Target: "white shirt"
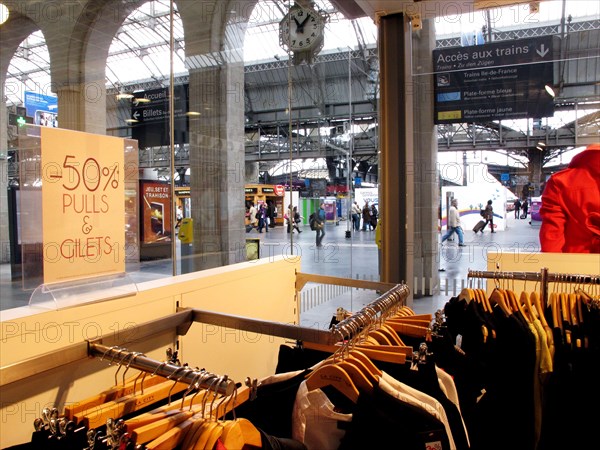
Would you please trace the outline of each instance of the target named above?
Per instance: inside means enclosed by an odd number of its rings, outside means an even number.
[[[335,406],[321,389],[316,389],[312,391],[308,391],[304,380],[299,387],[294,406],[292,417],[292,438],[300,442],[304,443],[308,450],[334,450],[339,448],[341,440],[345,434],[345,430],[339,429],[338,422],[351,422],[352,418],[352,414],[347,414],[339,413],[334,411]]]

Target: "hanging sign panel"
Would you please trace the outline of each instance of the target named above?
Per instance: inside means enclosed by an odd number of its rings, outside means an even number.
[[[169,145],[170,141],[169,123],[170,109],[169,88],[160,88],[137,93],[132,101],[131,118],[134,122],[132,129],[132,138],[138,140],[140,148]],[[188,84],[174,86],[174,136],[175,144],[189,143],[188,128]]]
[[[119,138],[91,134],[56,128],[41,128],[42,180],[42,220],[44,255],[43,263],[45,284],[72,280],[85,277],[98,276],[124,272],[125,266],[124,141]]]
[[[434,102],[434,120],[435,124],[470,122],[485,122],[494,120],[550,117],[554,114],[553,98],[545,89],[545,85],[553,85],[553,56],[552,36],[506,41],[483,45],[433,50],[435,104]]]

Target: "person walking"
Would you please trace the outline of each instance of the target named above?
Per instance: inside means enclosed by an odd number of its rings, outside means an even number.
[[[268,219],[267,210],[264,203],[260,205],[258,213],[257,212],[258,218],[258,233],[262,233],[263,226],[265,228],[265,232],[269,232],[268,225]]]
[[[452,199],[450,208],[448,213],[447,230],[445,234],[442,238],[442,245],[452,234],[456,233],[458,236],[459,242],[458,246],[461,247],[465,246],[464,241],[464,234],[460,222],[460,215],[457,208],[458,204],[457,199]]]
[[[287,233],[291,233],[292,232],[293,212],[292,204],[289,204],[284,217],[285,221],[286,221]]]
[[[302,218],[300,214],[297,209],[297,206],[294,206],[292,210],[292,215],[290,216],[292,221],[292,233],[294,229],[299,233],[303,231],[299,229],[298,224],[301,222]]]
[[[249,209],[248,217],[250,222],[248,227],[246,228],[246,232],[249,233],[252,229],[256,228],[258,223],[258,219],[257,215],[258,211],[254,204],[252,202]]]
[[[324,231],[326,217],[323,203],[321,203],[319,210],[316,212],[315,217],[316,244],[316,247],[322,247],[322,241],[325,235],[325,229]]]
[[[521,202],[519,198],[516,198],[513,204],[514,204],[514,211],[515,219],[519,219],[520,217],[521,205],[522,207]]]
[[[355,200],[351,208],[352,219],[354,231],[359,231],[360,229],[360,222],[361,210],[357,202]]]
[[[484,218],[486,222],[483,228],[489,223],[490,224],[490,228],[492,233],[495,233],[493,221],[493,213],[492,200],[488,200],[487,204],[484,210]]]
[[[523,213],[522,214],[522,218],[527,219],[528,213],[529,204],[528,203],[528,198],[524,198],[522,204],[522,209]]]

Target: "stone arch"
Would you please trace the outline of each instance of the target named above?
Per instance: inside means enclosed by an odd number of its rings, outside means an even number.
[[[0,59],[0,83],[2,87],[2,106],[4,111],[5,106],[4,97],[6,86],[5,84],[9,65],[20,44],[30,35],[40,29],[36,23],[28,17],[16,12],[11,11],[8,21],[0,27],[0,40],[1,44]],[[7,127],[2,127],[3,131]]]

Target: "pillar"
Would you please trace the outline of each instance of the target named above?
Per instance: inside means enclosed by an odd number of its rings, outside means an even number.
[[[383,246],[380,271],[382,281],[397,283],[405,281],[412,284],[413,277],[414,231],[414,210],[413,111],[413,93],[410,85],[412,69],[411,62],[411,28],[407,17],[403,14],[394,14],[381,17],[379,29],[380,76],[381,80],[380,120],[380,197],[382,220]],[[408,303],[412,304],[412,296]]]
[[[433,122],[433,77],[429,75],[413,76],[414,98],[414,216],[414,252],[413,256],[415,285],[413,290],[414,296],[431,295],[439,282],[438,267],[438,247],[437,243],[438,231],[437,227],[438,219],[439,189],[437,171],[437,135],[436,128]],[[423,20],[423,28],[417,32],[413,32],[412,40],[413,48],[412,55],[419,72],[430,74],[434,70],[431,55],[435,45],[435,31],[433,19]]]
[[[202,111],[199,119],[190,121],[190,160],[191,210],[194,223],[194,256],[193,270],[202,270],[244,261],[245,235],[243,218],[245,213],[244,201],[245,167],[244,136],[243,66],[241,62],[190,70],[189,85],[189,106],[191,111]]]

